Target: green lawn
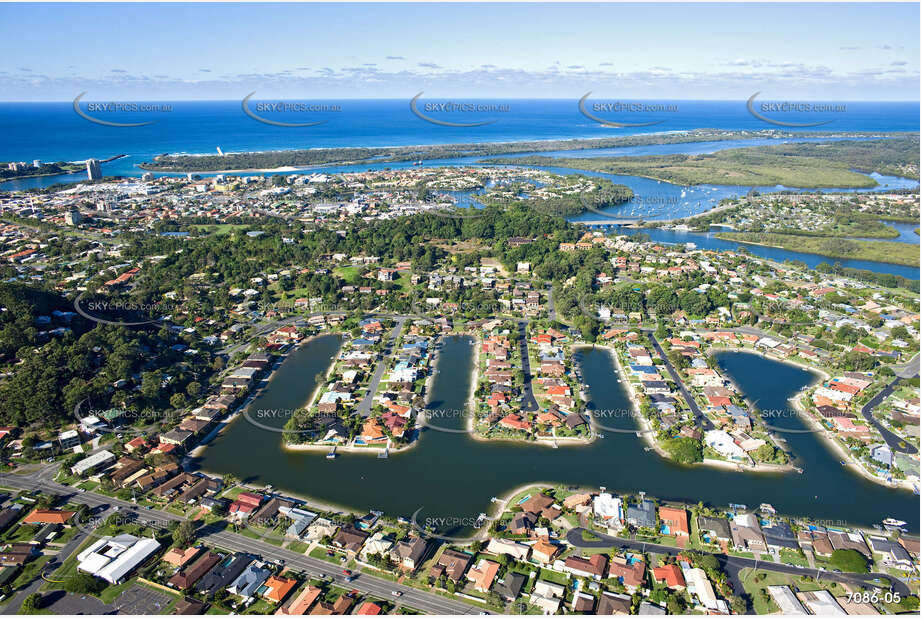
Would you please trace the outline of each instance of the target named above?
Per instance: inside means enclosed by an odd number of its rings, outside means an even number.
[[[299,553],[305,553],[310,545],[299,541],[291,541],[286,548],[292,551]]]
[[[39,576],[44,566],[51,558],[51,556],[41,556],[23,565],[21,571],[11,583],[11,588],[15,590],[26,585]]]
[[[808,566],[808,562],[806,558],[802,556],[798,552],[786,549],[782,549],[780,553],[781,562],[788,564],[806,567]]]
[[[310,557],[321,559],[334,564],[340,564],[340,558],[338,554],[334,556],[328,556],[325,549],[321,547],[316,547],[309,553]]]
[[[541,569],[538,576],[538,579],[562,585],[568,585],[569,580],[566,575],[558,572],[546,569]]]

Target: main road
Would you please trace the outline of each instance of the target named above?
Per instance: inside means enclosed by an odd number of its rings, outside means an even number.
[[[90,492],[76,492],[73,488],[48,480],[50,465],[29,474],[3,473],[0,477],[0,485],[25,490],[37,490],[43,493],[64,497],[70,501],[96,507],[118,508],[120,512],[145,525],[160,526],[185,519],[176,514],[154,509],[143,509],[130,502]],[[284,560],[286,566],[293,567],[313,576],[328,576],[334,580],[341,579],[341,567],[324,560],[314,558],[208,524],[197,531],[198,538],[225,550],[253,553],[270,560]],[[360,573],[356,579],[349,583],[340,582],[336,585],[353,588],[363,593],[383,598],[390,598],[393,591],[401,592],[400,603],[430,614],[453,615],[483,613],[479,609],[459,601],[379,578],[367,573]]]

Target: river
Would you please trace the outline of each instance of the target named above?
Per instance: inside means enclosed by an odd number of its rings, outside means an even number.
[[[868,525],[890,516],[907,521],[913,530],[918,530],[918,499],[908,491],[894,490],[866,480],[842,467],[837,456],[812,433],[784,433],[804,474],[737,472],[701,466],[681,467],[643,449],[647,445],[633,433],[601,432],[604,437],[587,446],[561,446],[557,449],[539,445],[474,441],[469,435],[426,429],[415,447],[384,460],[361,454],[344,454],[334,460],[325,460],[323,452],[289,453],[280,449],[281,434],[259,428],[240,417],[206,449],[197,463],[206,471],[229,473],[258,486],[264,484],[327,503],[360,509],[380,509],[391,515],[409,517],[419,511],[419,517],[468,520],[487,508],[491,497],[504,495],[519,485],[542,482],[593,487],[604,486],[613,491],[631,493],[645,491],[649,496],[719,505],[772,503],[782,514],[807,515],[831,525],[847,522]],[[720,366],[761,409],[789,410],[788,397],[817,378],[809,371],[751,354],[731,352],[719,354]],[[329,334],[310,341],[291,354],[266,388],[252,403],[249,410],[294,408],[303,404],[314,387],[316,375],[324,373],[338,346],[338,337]],[[465,420],[453,411],[465,409],[473,355],[469,337],[453,336],[445,338],[428,408],[448,412],[439,416],[438,426],[458,429]],[[600,348],[582,352],[582,366],[593,406],[599,410],[629,410],[629,400],[608,352]],[[284,417],[261,422],[283,426]],[[618,422],[631,429],[632,419],[622,417]],[[784,423],[801,424],[799,418],[784,418]]]

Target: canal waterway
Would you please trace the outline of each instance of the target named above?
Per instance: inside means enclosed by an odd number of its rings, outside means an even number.
[[[683,467],[659,457],[637,434],[599,430],[603,437],[586,446],[550,446],[476,441],[466,433],[424,429],[416,447],[381,460],[370,455],[346,453],[330,461],[323,452],[287,452],[281,449],[281,433],[259,428],[240,417],[207,448],[197,462],[203,470],[231,474],[256,486],[270,484],[278,489],[344,507],[383,510],[389,515],[467,521],[488,508],[491,497],[501,497],[518,486],[538,482],[593,487],[628,493],[645,491],[649,496],[718,505],[771,503],[781,513],[810,516],[829,525],[849,523],[870,525],[890,516],[905,520],[914,531],[918,529],[918,498],[908,491],[891,489],[864,479],[840,464],[839,458],[816,434],[791,432],[783,434],[803,473],[751,473],[701,466]],[[788,398],[818,378],[802,368],[746,353],[729,352],[718,354],[720,367],[760,409],[791,410]],[[287,410],[303,406],[315,386],[317,375],[324,375],[340,343],[335,335],[314,338],[291,354],[262,393],[250,404],[250,410]],[[445,339],[428,406],[439,428],[463,429],[474,354],[470,337],[452,336]],[[592,407],[607,426],[636,427],[630,415],[617,413],[632,408],[608,350],[587,348],[581,352],[581,364]],[[792,412],[772,421],[793,428],[806,428]],[[259,421],[280,428],[287,419],[283,413]]]

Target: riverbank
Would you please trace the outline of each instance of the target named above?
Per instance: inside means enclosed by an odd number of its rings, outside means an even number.
[[[237,172],[267,167],[290,166],[300,168],[323,165],[341,165],[426,160],[478,156],[628,147],[685,143],[732,141],[751,139],[779,139],[802,138],[802,133],[780,130],[714,129],[699,128],[674,131],[612,137],[584,137],[536,140],[495,141],[452,144],[425,144],[360,147],[356,146],[326,147],[308,149],[266,150],[226,153],[220,156],[209,153],[194,154],[158,155],[153,160],[140,163],[138,167],[146,171],[182,173],[198,173]],[[898,132],[847,132],[815,132],[810,138],[865,138],[903,135]]]
[[[840,259],[873,261],[912,267],[918,267],[921,263],[916,245],[898,242],[857,240],[846,238],[807,236],[787,234],[752,232],[720,232],[715,234],[715,238],[739,243],[800,252]]]
[[[226,430],[238,416],[244,416],[248,407],[270,384],[274,379],[279,368],[299,347],[303,346],[317,338],[329,335],[329,333],[318,333],[299,342],[281,356],[271,367],[268,375],[260,381],[259,386],[250,392],[237,408],[202,439],[198,446],[188,453],[187,457],[194,458],[200,457],[209,444],[219,435]],[[316,393],[316,389],[310,396],[311,401]]]
[[[475,352],[471,377],[471,387],[469,399],[467,405],[471,407],[471,413],[467,415],[466,428],[472,439],[482,442],[518,444],[537,445],[545,446],[556,449],[560,444],[572,446],[586,446],[592,444],[596,438],[594,430],[588,437],[568,436],[537,436],[533,439],[506,437],[488,437],[481,434],[476,428],[476,417],[477,407],[475,399],[475,393],[478,380],[480,347],[478,338],[474,336],[474,344]],[[575,345],[570,348],[575,349],[583,346]]]
[[[836,434],[828,429],[811,413],[805,407],[802,402],[805,393],[801,392],[789,401],[801,418],[805,418],[807,423],[815,429],[813,435],[818,435],[830,450],[848,463],[847,468],[854,471],[864,478],[889,488],[895,488],[913,491],[915,487],[914,483],[906,479],[894,479],[890,482],[869,472],[838,439]]]

